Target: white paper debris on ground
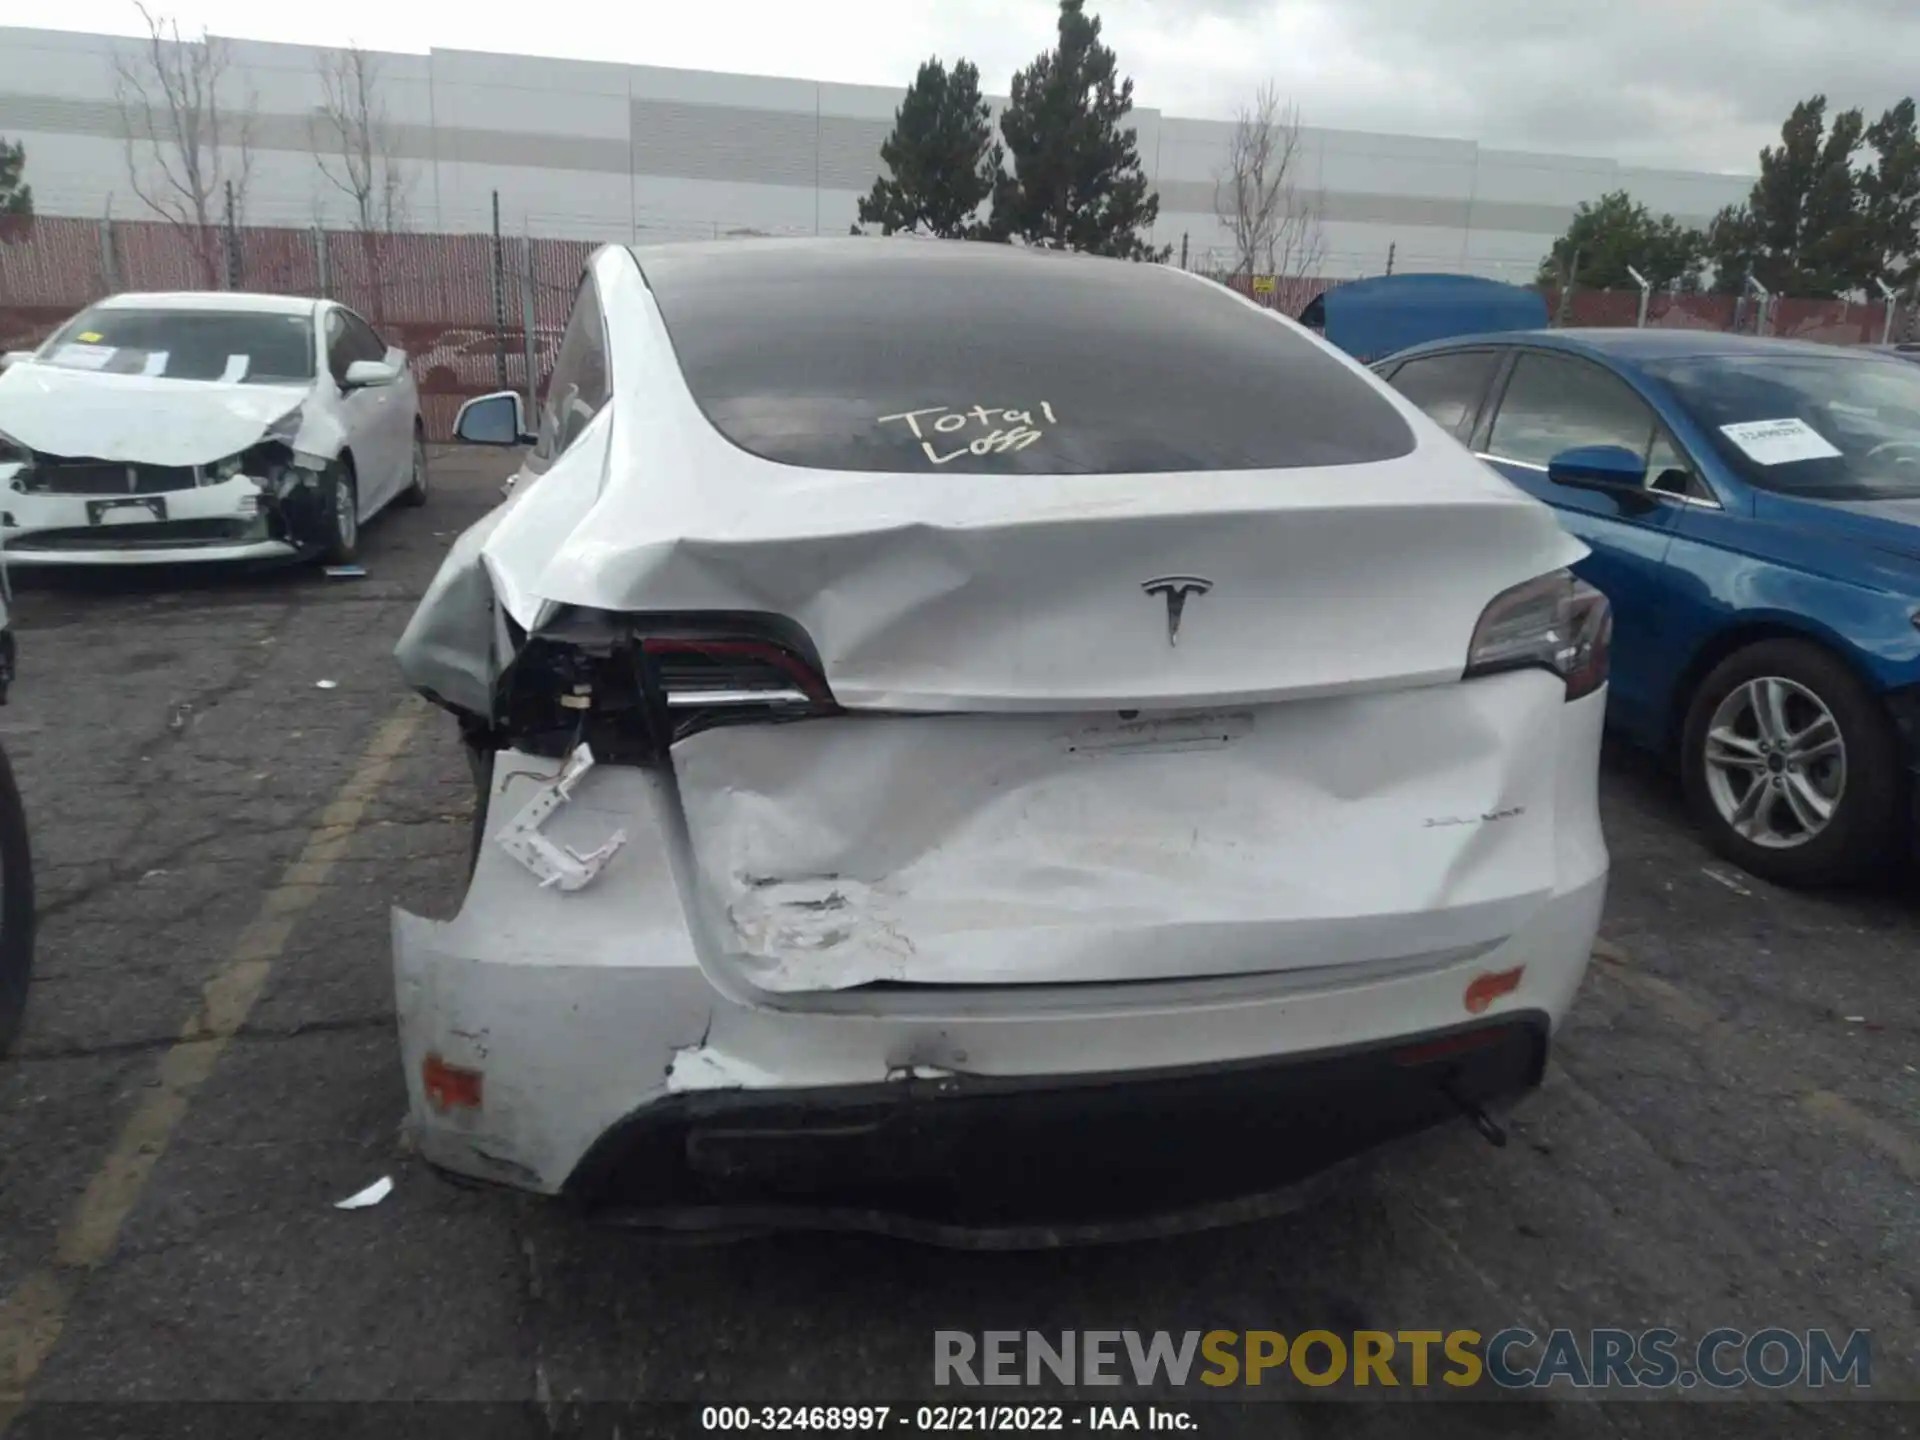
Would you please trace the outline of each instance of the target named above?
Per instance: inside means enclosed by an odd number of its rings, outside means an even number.
[[[383,1176],[371,1185],[359,1192],[336,1203],[335,1208],[343,1210],[350,1210],[370,1207],[379,1203],[393,1191],[393,1182],[390,1176]]]
[[[322,679],[315,682],[315,688],[326,690],[331,690],[337,688],[338,682],[331,679]]]
[[[1771,466],[1814,459],[1840,457],[1841,452],[1803,420],[1790,417],[1772,420],[1745,422],[1720,426],[1721,431],[1750,458],[1760,465]]]
[[[1863,1015],[1849,1015],[1844,1017],[1845,1023],[1856,1024],[1862,1024],[1866,1023],[1866,1017]]]
[[[323,574],[330,578],[361,578],[367,576],[367,571],[363,566],[356,564],[343,564],[324,567]]]
[[[1737,894],[1750,897],[1753,892],[1734,878],[1703,866],[1701,873]]]

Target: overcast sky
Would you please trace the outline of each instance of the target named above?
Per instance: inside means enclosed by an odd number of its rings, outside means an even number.
[[[1311,125],[1474,139],[1492,148],[1556,150],[1673,168],[1750,172],[1795,100],[1824,90],[1836,107],[1865,106],[1871,117],[1920,85],[1920,0],[1088,0],[1136,85],[1136,104],[1173,114],[1227,118],[1260,81],[1271,77]],[[183,28],[248,38],[417,51],[438,47],[539,54],[901,86],[927,55],[975,60],[993,93],[1053,37],[1055,0],[576,0],[560,5],[489,0],[329,0],[325,4],[266,4],[259,0],[158,0]],[[128,34],[141,25],[131,0],[0,0],[4,22]]]

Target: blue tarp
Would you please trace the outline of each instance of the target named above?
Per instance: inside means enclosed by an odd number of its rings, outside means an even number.
[[[1369,363],[1416,344],[1468,334],[1545,328],[1549,322],[1546,301],[1536,291],[1472,276],[1424,273],[1363,279],[1333,288],[1310,303],[1301,320],[1324,330],[1325,338],[1361,361]]]

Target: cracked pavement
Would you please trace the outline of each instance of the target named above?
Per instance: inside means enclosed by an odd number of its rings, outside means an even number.
[[[388,907],[451,914],[463,879],[470,787],[446,719],[434,712],[417,725],[280,947],[262,991],[162,1144],[108,1256],[68,1281],[64,1324],[34,1378],[18,1433],[57,1433],[61,1400],[484,1400],[534,1403],[496,1415],[503,1434],[568,1429],[586,1400],[910,1402],[932,1398],[934,1329],[1475,1329],[1669,1325],[1693,1337],[1715,1326],[1872,1329],[1875,1394],[1920,1395],[1920,888],[1912,876],[1874,893],[1798,897],[1726,870],[1690,836],[1668,783],[1640,758],[1609,754],[1603,795],[1615,869],[1602,949],[1543,1088],[1516,1113],[1512,1145],[1492,1150],[1463,1123],[1390,1151],[1334,1199],[1291,1218],[1181,1239],[1043,1255],[959,1254],[858,1237],[780,1236],[701,1244],[587,1226],[556,1206],[439,1181],[405,1152],[388,961]],[[39,963],[25,1035],[0,1076],[0,1306],[54,1264],[62,1230],[217,973],[379,729],[405,700],[390,649],[451,538],[497,497],[497,458],[439,453],[429,507],[384,515],[364,535],[366,579],[328,580],[315,571],[34,579],[17,599],[21,678],[0,727],[29,805],[42,907]],[[1751,1406],[1575,1403],[1560,1395],[1499,1425],[1571,1435],[1920,1433],[1914,1409],[1844,1403]],[[1352,1406],[1286,1404],[1290,1433],[1372,1434]],[[1269,1418],[1200,1409],[1204,1433],[1275,1433]],[[387,1173],[397,1189],[377,1208],[343,1214],[332,1204]],[[1486,1418],[1451,1406],[1420,1433]]]

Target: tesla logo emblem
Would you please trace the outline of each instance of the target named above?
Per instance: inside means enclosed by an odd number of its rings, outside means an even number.
[[[1166,576],[1143,582],[1142,590],[1149,595],[1164,596],[1167,608],[1167,630],[1169,646],[1177,645],[1177,638],[1186,602],[1190,596],[1208,593],[1213,587],[1212,581],[1192,576]]]

